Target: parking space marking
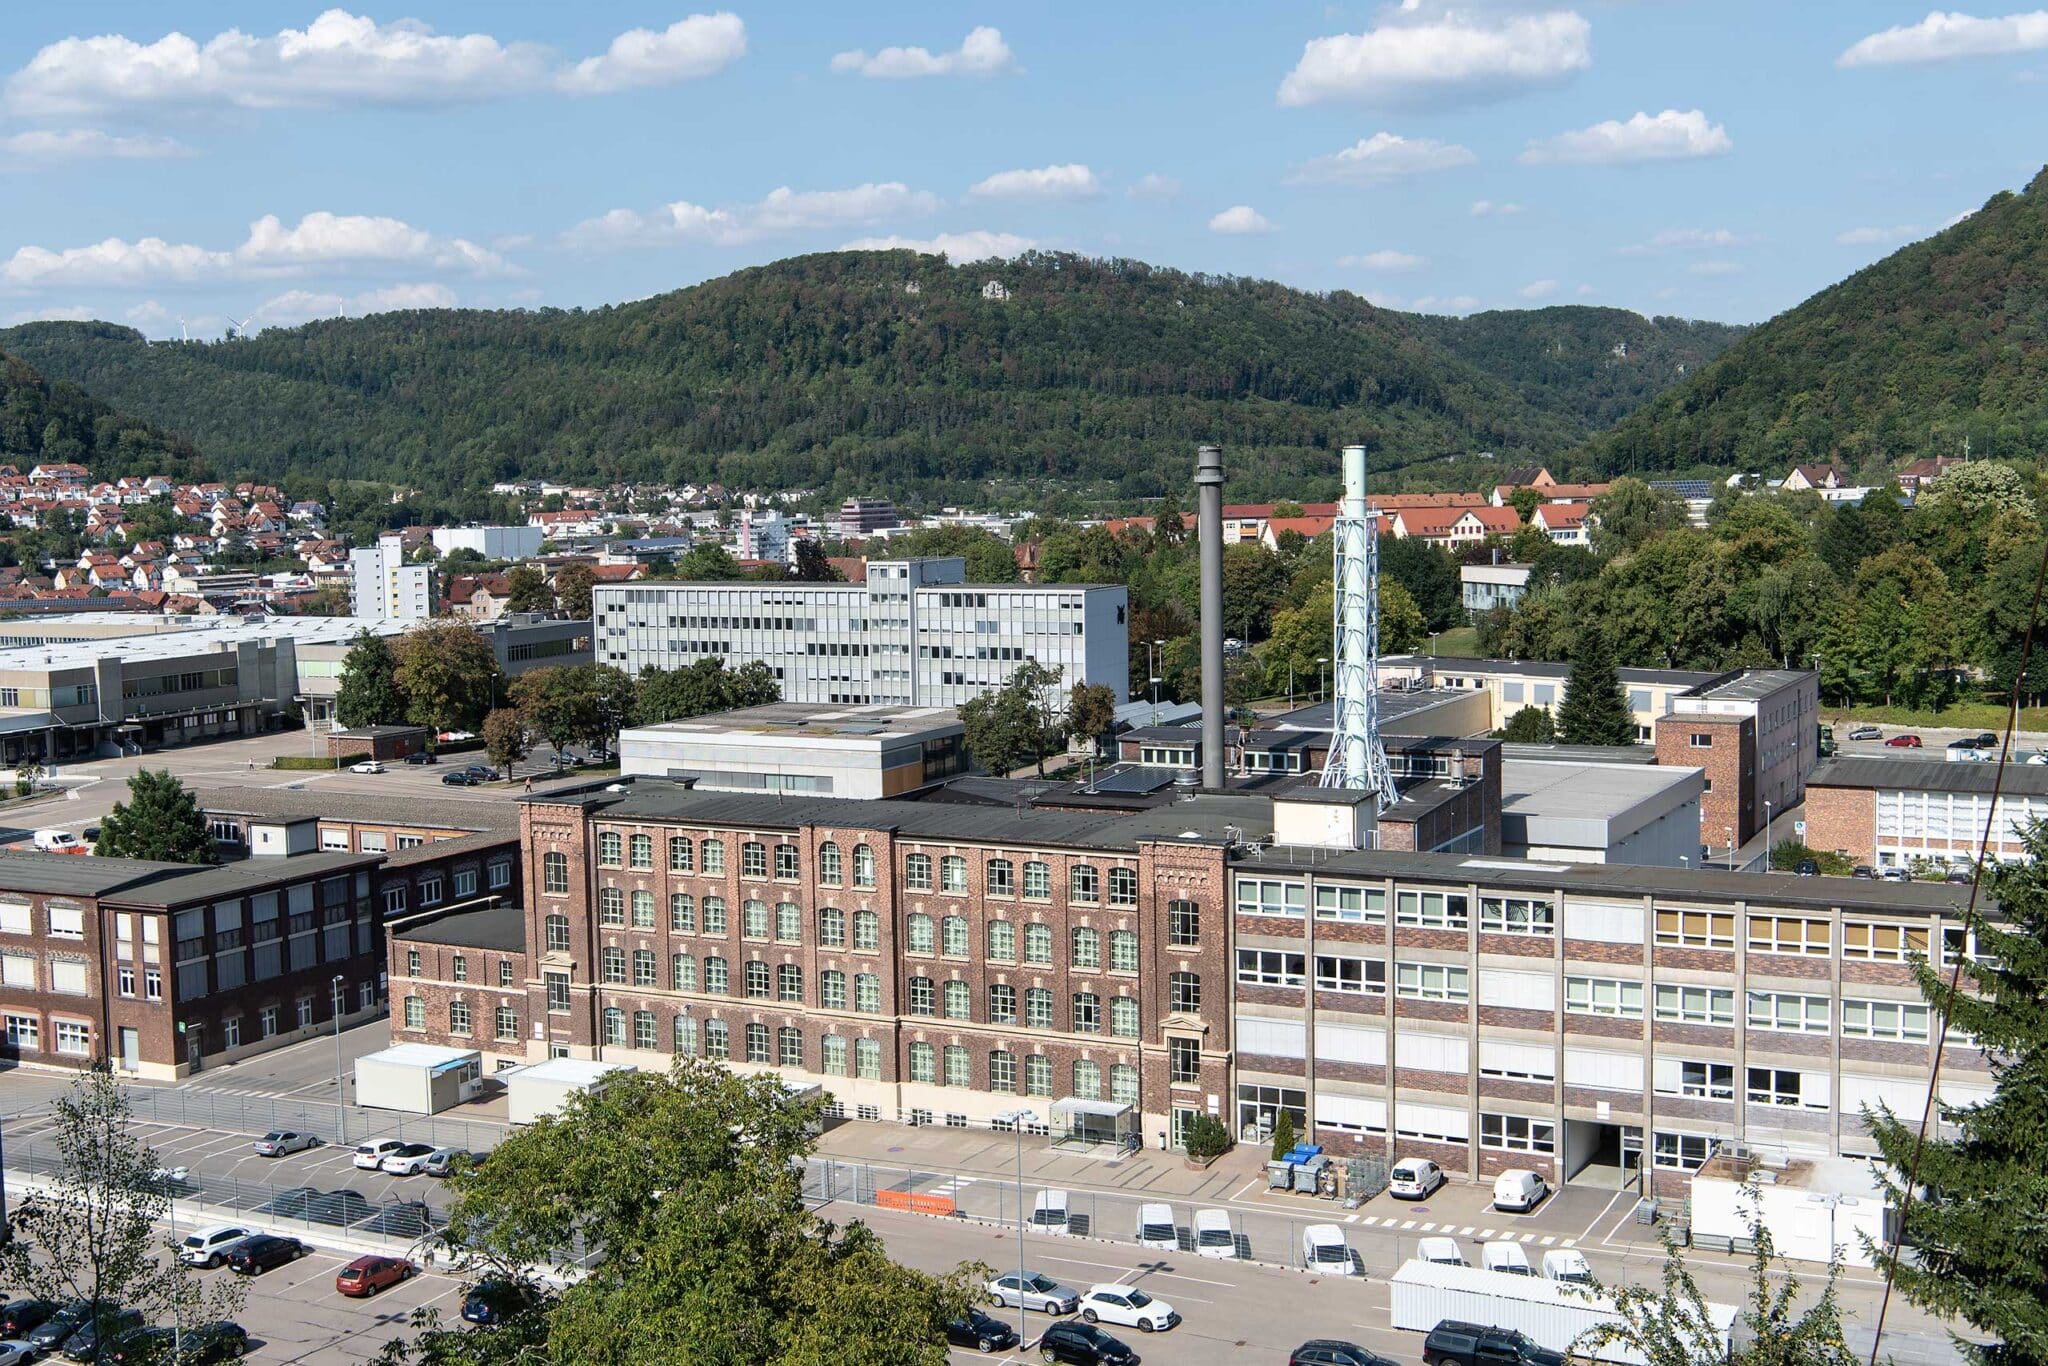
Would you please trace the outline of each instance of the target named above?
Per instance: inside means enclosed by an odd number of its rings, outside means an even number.
[[[1518,1238],[1518,1241],[1525,1244],[1530,1242],[1535,1235],[1525,1232],[1518,1235],[1512,1235]]]
[[[1560,1240],[1560,1246],[1564,1248],[1570,1248],[1576,1245],[1577,1239],[1567,1237]]]
[[[1556,1241],[1556,1236],[1546,1235],[1540,1239],[1540,1245],[1544,1247],[1550,1247],[1554,1245]]]
[[[1413,1230],[1416,1226],[1416,1221],[1412,1220],[1407,1220],[1400,1225],[1403,1231]]]
[[[1475,1231],[1473,1226],[1466,1226],[1461,1229],[1458,1236],[1470,1237]]]
[[[1056,1256],[1043,1256],[1038,1260],[1052,1262],[1060,1262],[1068,1264],[1087,1266],[1118,1271],[1122,1274],[1131,1274],[1132,1269],[1124,1266]]]
[[[1344,1222],[1347,1224],[1353,1224],[1359,1221],[1360,1216],[1354,1214],[1354,1215],[1347,1216]]]
[[[1496,1230],[1489,1228],[1485,1228],[1477,1236],[1482,1239],[1493,1239],[1496,1235]]]

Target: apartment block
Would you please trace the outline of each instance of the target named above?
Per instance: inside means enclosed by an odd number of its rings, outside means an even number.
[[[353,615],[375,622],[413,622],[433,617],[436,609],[436,567],[431,564],[407,564],[401,538],[394,533],[381,537],[375,546],[351,550],[349,560]]]
[[[1060,670],[1060,695],[1082,682],[1109,686],[1119,702],[1128,694],[1127,591],[1122,585],[967,585],[962,557],[870,560],[865,583],[642,583],[598,586],[593,601],[596,659],[636,675],[647,666],[671,669],[716,657],[732,668],[760,661],[779,679],[784,702],[955,707],[1002,685],[1026,659]]]

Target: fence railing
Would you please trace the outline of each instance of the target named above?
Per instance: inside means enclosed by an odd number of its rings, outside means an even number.
[[[259,1134],[273,1130],[293,1130],[314,1134],[329,1143],[357,1143],[376,1138],[401,1137],[410,1141],[482,1152],[494,1147],[508,1131],[509,1125],[353,1107],[346,1108],[345,1124],[339,1124],[337,1106],[331,1101],[233,1094],[199,1089],[164,1090],[130,1086],[125,1093],[137,1121]]]

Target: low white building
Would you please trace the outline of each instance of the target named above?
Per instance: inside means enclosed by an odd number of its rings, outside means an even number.
[[[1532,569],[1531,565],[1508,562],[1461,566],[1460,573],[1463,605],[1468,613],[1482,613],[1497,607],[1514,607],[1526,593]]]
[[[527,559],[538,555],[545,534],[539,526],[487,526],[437,527],[432,530],[431,537],[437,555],[445,556],[457,549],[471,550],[488,560],[507,561]]]
[[[778,703],[620,731],[621,774],[689,780],[700,790],[771,792],[870,799],[901,796],[965,772],[970,765],[964,746],[964,728],[954,708],[876,705],[854,707]]]
[[[575,1095],[601,1088],[614,1073],[634,1070],[629,1065],[563,1057],[559,1057],[500,1073],[507,1085],[508,1119],[515,1124],[528,1124],[560,1112]]]
[[[1698,861],[1700,835],[1700,799],[1705,787],[1704,770],[1630,762],[1605,762],[1573,757],[1570,747],[1509,746],[1502,764],[1502,851],[1505,856],[1531,859],[1682,867]],[[1526,757],[1548,749],[1557,757]]]
[[[356,1102],[359,1106],[428,1115],[448,1109],[471,1096],[482,1075],[480,1051],[418,1043],[402,1043],[357,1059],[355,1068]]]

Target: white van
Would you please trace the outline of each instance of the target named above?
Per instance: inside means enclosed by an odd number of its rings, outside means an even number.
[[[33,846],[37,851],[73,853],[87,848],[75,833],[59,829],[43,829],[34,832],[32,838]]]
[[[1064,1190],[1041,1190],[1035,1198],[1031,1221],[1032,1232],[1061,1236],[1069,1232],[1069,1193]]]
[[[1148,1203],[1140,1206],[1136,1220],[1135,1239],[1142,1248],[1172,1251],[1178,1249],[1179,1242],[1172,1209],[1168,1204]]]
[[[1422,1261],[1434,1264],[1464,1267],[1469,1265],[1454,1238],[1434,1236],[1421,1238],[1417,1245],[1417,1255]]]
[[[1216,1259],[1235,1259],[1238,1255],[1236,1237],[1229,1212],[1219,1209],[1203,1209],[1193,1215],[1193,1230],[1195,1249],[1200,1256]]]
[[[1310,1271],[1325,1275],[1350,1276],[1357,1273],[1352,1253],[1345,1241],[1341,1227],[1333,1224],[1320,1224],[1307,1227],[1302,1234],[1302,1249],[1305,1266]]]
[[[1493,1207],[1499,1211],[1526,1213],[1542,1201],[1549,1192],[1542,1175],[1528,1169],[1509,1169],[1498,1174],[1494,1182]]]
[[[1589,1263],[1580,1252],[1570,1249],[1554,1249],[1543,1253],[1541,1260],[1542,1275],[1552,1281],[1569,1284],[1590,1284],[1593,1278]]]
[[[1534,1276],[1533,1271],[1521,1243],[1505,1240],[1496,1240],[1484,1243],[1482,1250],[1482,1264],[1486,1270],[1524,1276]]]

